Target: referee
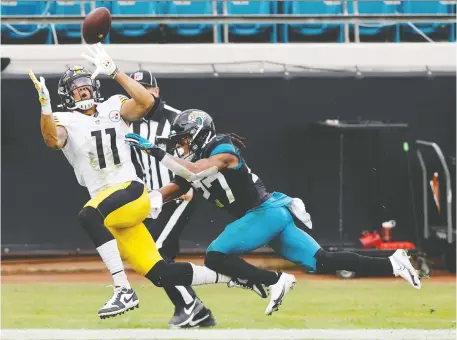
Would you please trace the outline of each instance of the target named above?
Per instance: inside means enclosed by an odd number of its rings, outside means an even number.
[[[194,209],[193,195],[192,188],[188,193],[179,199],[170,202],[164,205],[158,219],[147,218],[144,223],[152,235],[160,253],[166,262],[173,262],[179,252],[179,237],[184,227],[187,223]],[[155,104],[149,113],[141,120],[131,123],[131,131],[139,134],[156,144],[156,137],[168,137],[172,121],[180,111],[167,105],[160,97],[157,82],[150,71],[139,70],[129,76],[141,84],[155,97]],[[210,310],[205,307],[195,316],[190,315],[186,312],[198,298],[194,290],[190,287],[178,286],[174,287],[163,287],[175,307],[175,312],[168,324],[172,327],[209,327],[214,326],[216,322]],[[132,148],[132,160],[139,178],[143,179],[149,190],[157,190],[171,181],[175,175],[156,160],[140,150]]]

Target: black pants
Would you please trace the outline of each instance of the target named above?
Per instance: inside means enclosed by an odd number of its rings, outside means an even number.
[[[174,262],[180,251],[179,242],[180,235],[190,219],[195,209],[195,203],[193,200],[189,202],[177,201],[172,201],[164,205],[161,213],[157,219],[146,219],[144,223],[150,232],[156,244],[163,259],[168,263]],[[173,303],[176,309],[184,308],[189,302],[189,296],[194,300],[196,296],[195,292],[190,286],[177,288],[172,286],[163,287],[168,296]]]

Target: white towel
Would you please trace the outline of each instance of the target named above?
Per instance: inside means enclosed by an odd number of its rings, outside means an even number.
[[[306,211],[305,206],[302,200],[298,198],[293,198],[292,201],[288,205],[289,210],[302,222],[310,229],[312,229],[312,223],[311,219],[310,214]]]
[[[162,209],[163,200],[162,195],[159,191],[155,190],[149,192],[150,203],[151,207],[150,208],[150,212],[148,216],[154,219],[157,219]]]

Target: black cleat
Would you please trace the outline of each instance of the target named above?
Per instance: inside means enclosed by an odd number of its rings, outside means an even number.
[[[202,302],[196,297],[193,302],[187,306],[183,308],[176,308],[174,314],[172,318],[168,323],[170,327],[175,328],[180,328],[188,325],[192,320],[204,307]]]
[[[216,321],[210,309],[204,307],[190,322],[185,328],[197,328],[195,327],[206,328],[213,327],[216,325]]]
[[[237,279],[232,279],[231,281],[227,283],[228,288],[235,287],[245,289],[253,290],[256,293],[262,298],[267,298],[269,294],[269,292],[264,285],[257,283],[252,283],[247,280]]]

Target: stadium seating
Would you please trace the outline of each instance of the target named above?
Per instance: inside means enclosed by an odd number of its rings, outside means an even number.
[[[316,14],[329,15],[338,15],[344,13],[343,2],[338,0],[326,1],[292,1],[228,0],[225,9],[221,1],[204,0],[192,1],[185,0],[155,1],[16,1],[2,0],[0,7],[3,16],[14,15],[78,15],[89,13],[95,7],[106,7],[115,15],[129,14],[134,15],[150,14],[167,15],[199,15],[224,14],[226,8],[227,15],[264,15],[275,14],[308,15]],[[271,42],[316,41],[343,41],[344,25],[331,23],[315,24],[302,23],[284,24],[231,24],[227,25],[231,41],[267,41]],[[114,37],[121,37],[124,42],[155,42],[150,38],[154,33],[164,38],[164,42],[177,42],[182,41],[209,42],[213,40],[213,25],[204,23],[186,24],[169,24],[165,25],[141,23],[137,24],[113,24],[111,31],[114,43],[120,42]],[[53,43],[53,31],[54,27],[59,43],[72,42],[78,44],[81,40],[81,24],[49,24],[47,25],[1,25],[3,43]],[[400,13],[407,14],[444,14],[455,13],[455,4],[450,1],[430,0],[421,1],[411,0],[401,1],[397,0],[385,1],[368,0],[357,2],[358,13],[371,15]],[[409,23],[397,24],[378,24],[367,23],[359,25],[360,40],[385,41],[426,41]],[[414,23],[419,30],[436,41],[443,40],[455,41],[455,24],[432,23]],[[349,14],[355,13],[354,0],[347,0],[347,10]],[[217,25],[217,41],[221,42],[222,25]],[[350,24],[350,33],[354,35],[354,25]],[[109,43],[109,35],[104,42]]]
[[[256,15],[263,14],[261,15],[277,14],[277,1],[229,1],[227,4],[227,11],[229,15]],[[231,24],[233,25],[228,25],[230,33],[237,36],[257,36],[269,30],[269,42],[277,42],[277,24]]]
[[[448,1],[440,1],[436,0],[434,1],[403,1],[400,8],[402,13],[407,14],[442,14],[455,13],[455,5],[450,5]],[[413,23],[417,28],[425,34],[432,37],[436,34],[437,35],[444,32],[447,36],[450,30],[450,38],[451,41],[455,41],[455,25],[435,23]],[[407,24],[403,24],[402,27],[404,32],[406,33],[418,35],[417,31]]]
[[[211,1],[196,1],[177,0],[173,1],[168,1],[164,3],[163,12],[170,15],[209,15],[213,14],[213,2]],[[194,24],[169,24],[167,25],[171,32],[179,36],[183,36],[187,37],[198,36],[211,31],[214,26],[207,24],[201,24],[198,23]],[[214,6],[216,6],[215,2]]]
[[[376,14],[386,15],[391,14],[395,14],[399,12],[399,6],[402,1],[357,1],[357,10],[359,14],[375,15]],[[398,25],[395,24],[369,23],[359,25],[359,32],[361,36],[378,36],[382,39],[391,32],[393,32],[393,36],[388,40],[399,41],[399,32]],[[355,11],[354,1],[348,1],[348,13],[351,14],[357,13]],[[353,25],[350,25],[352,31],[354,29]]]
[[[341,2],[329,1],[314,1],[310,2],[298,1],[285,1],[283,5],[283,12],[286,14],[300,14],[305,15],[318,14],[327,15],[343,13],[343,7]],[[307,36],[316,36],[330,34],[332,31],[337,33],[337,40],[341,42],[343,39],[343,32],[341,24],[306,24],[285,24],[282,33],[282,42],[289,42],[289,33],[294,32],[304,37]]]
[[[150,15],[158,13],[160,4],[154,1],[149,2],[147,1],[118,1],[112,3],[111,11],[113,15]],[[112,30],[117,33],[124,36],[131,37],[143,36],[154,30],[158,30],[160,24],[112,24]]]
[[[109,2],[98,1],[94,2],[88,1],[81,2],[77,1],[54,1],[50,13],[54,15],[81,15],[88,14],[93,8],[91,3],[95,3],[95,7],[105,7],[109,8]],[[81,41],[81,24],[56,24],[55,27],[59,43],[63,42],[72,41]]]
[[[9,42],[6,40],[13,39],[17,40],[20,42],[27,39],[40,35],[44,38],[42,42],[50,43],[52,40],[51,32],[48,25],[1,25],[2,37],[3,42]],[[52,5],[51,3],[31,1],[2,1],[0,6],[2,15],[46,15]]]

